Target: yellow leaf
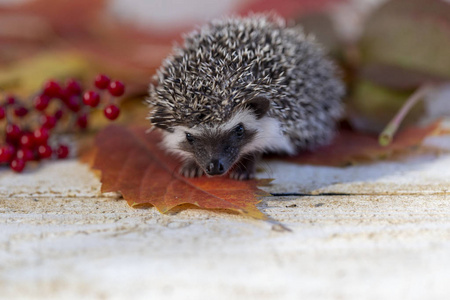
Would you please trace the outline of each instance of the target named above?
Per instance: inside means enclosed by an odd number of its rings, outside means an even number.
[[[59,52],[47,52],[38,54],[28,59],[20,61],[5,68],[0,69],[0,89],[15,93],[20,96],[28,96],[41,89],[43,83],[51,78],[58,79],[64,79],[70,77],[74,77],[79,78],[84,77],[89,70],[89,65],[84,58],[72,52],[61,51]]]

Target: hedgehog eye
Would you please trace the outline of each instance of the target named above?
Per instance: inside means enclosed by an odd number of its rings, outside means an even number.
[[[238,137],[244,136],[243,135],[245,130],[242,124],[238,124],[235,129],[235,132]]]
[[[190,143],[192,144],[194,142],[194,138],[192,134],[188,133],[186,133],[186,140]]]

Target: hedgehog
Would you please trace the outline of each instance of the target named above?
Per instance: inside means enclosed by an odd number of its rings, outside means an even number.
[[[232,179],[243,180],[254,178],[257,164],[263,153],[275,153],[291,155],[329,143],[334,135],[337,122],[343,113],[342,100],[344,88],[335,65],[325,54],[312,35],[305,34],[300,26],[287,26],[285,20],[275,15],[257,14],[246,17],[230,17],[214,20],[184,36],[184,43],[174,47],[173,53],[165,59],[150,83],[148,103],[150,110],[149,119],[153,128],[163,131],[162,148],[184,160],[178,172],[186,177],[229,175]]]

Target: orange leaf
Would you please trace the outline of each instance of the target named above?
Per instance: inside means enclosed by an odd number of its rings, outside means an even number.
[[[177,206],[184,204],[192,204],[204,209],[228,209],[258,219],[268,219],[265,215],[257,209],[256,205],[260,200],[256,197],[269,195],[256,187],[259,185],[268,184],[267,180],[236,181],[224,177],[216,178],[208,178],[204,177],[193,179],[184,178],[176,172],[180,162],[176,159],[165,154],[158,145],[161,139],[158,132],[145,133],[145,128],[128,128],[112,125],[98,133],[96,140],[97,154],[92,168],[101,170],[102,192],[120,192],[131,206],[150,204],[156,207],[160,212],[165,213]]]
[[[288,161],[303,164],[323,165],[340,166],[349,164],[359,160],[375,159],[388,156],[396,152],[407,149],[413,146],[419,145],[425,138],[438,132],[440,128],[441,121],[437,121],[423,128],[417,127],[409,127],[398,133],[394,138],[393,142],[388,146],[384,147],[379,144],[377,136],[356,132],[349,129],[342,129],[330,145],[322,147],[310,152],[306,152],[294,157],[287,158]]]

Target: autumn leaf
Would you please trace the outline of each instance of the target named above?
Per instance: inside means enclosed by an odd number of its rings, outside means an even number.
[[[436,121],[425,127],[409,127],[398,133],[393,141],[390,145],[385,147],[380,145],[378,141],[378,136],[353,131],[349,129],[342,129],[330,145],[322,147],[310,152],[303,153],[294,157],[286,158],[287,161],[303,164],[343,166],[360,161],[374,160],[387,157],[401,151],[420,144],[426,137],[439,133],[441,122]]]
[[[356,80],[351,83],[351,94],[347,103],[350,113],[350,120],[353,126],[360,131],[375,132],[379,133],[394,116],[413,92],[425,85],[432,83],[442,83],[450,80],[450,57],[447,52],[450,47],[450,3],[438,0],[394,0],[384,3],[370,15],[366,21],[363,31],[356,48],[359,49],[357,64]],[[419,103],[409,115],[406,123],[414,123],[423,109],[423,103]]]
[[[108,3],[104,0],[82,0],[78,1],[64,0],[35,0],[11,6],[0,7],[0,59],[0,63],[5,74],[0,74],[0,87],[12,92],[21,91],[23,80],[37,82],[54,77],[59,80],[67,78],[65,69],[73,68],[73,61],[82,63],[89,68],[83,70],[83,76],[86,72],[95,73],[105,73],[114,78],[119,78],[127,83],[127,92],[136,95],[143,95],[147,92],[149,80],[161,63],[171,50],[174,41],[181,35],[177,32],[170,35],[162,35],[157,32],[143,30],[121,22],[112,14],[107,11]],[[67,68],[66,61],[61,61],[62,54],[70,60]],[[23,94],[29,93],[29,84],[25,84],[26,88]],[[42,67],[42,62],[48,64],[48,70]],[[46,59],[55,55],[55,59]],[[35,62],[40,63],[37,68]]]
[[[41,88],[44,82],[51,78],[66,78],[73,77],[77,78],[82,77],[86,74],[89,69],[87,61],[75,53],[62,51],[53,51],[42,53],[17,62],[6,68],[0,69],[0,89],[7,90],[23,96],[27,96],[32,95]]]
[[[106,0],[80,0],[76,1],[68,0],[36,0],[32,1],[21,1],[25,3],[19,3],[16,5],[0,7],[0,14],[15,14],[25,16],[32,16],[40,19],[48,24],[47,26],[53,29],[55,33],[61,36],[66,35],[77,35],[84,31],[94,22],[101,17],[101,15],[105,8],[106,4]]]
[[[128,128],[112,125],[99,132],[96,139],[97,154],[93,164],[93,168],[101,171],[101,192],[120,192],[131,207],[149,204],[155,206],[160,212],[165,213],[182,204],[192,204],[204,209],[224,209],[234,211],[258,219],[268,219],[256,206],[259,197],[269,195],[256,186],[267,184],[267,180],[236,181],[225,177],[213,178],[204,177],[193,179],[184,178],[176,172],[180,162],[175,158],[167,155],[157,146],[161,139],[160,134],[156,131],[146,134],[144,128]]]
[[[348,114],[352,121],[352,125],[358,129],[358,131],[363,131],[369,133],[380,133],[394,116],[403,106],[405,102],[412,93],[407,91],[392,89],[385,86],[376,84],[370,81],[364,80],[357,80],[354,85],[351,98],[347,103]],[[404,124],[414,124],[424,112],[424,104],[421,102],[414,107],[405,120]]]
[[[394,83],[400,88],[414,89],[423,84],[441,79],[450,79],[450,57],[447,52],[450,47],[450,3],[438,0],[392,0],[383,5],[369,17],[364,32],[360,41],[360,45],[363,63],[363,67],[371,70],[365,70],[364,75],[376,82],[386,82],[384,73],[403,75],[408,72],[407,76],[399,77],[389,83],[392,87]],[[381,71],[386,67],[386,72]]]

